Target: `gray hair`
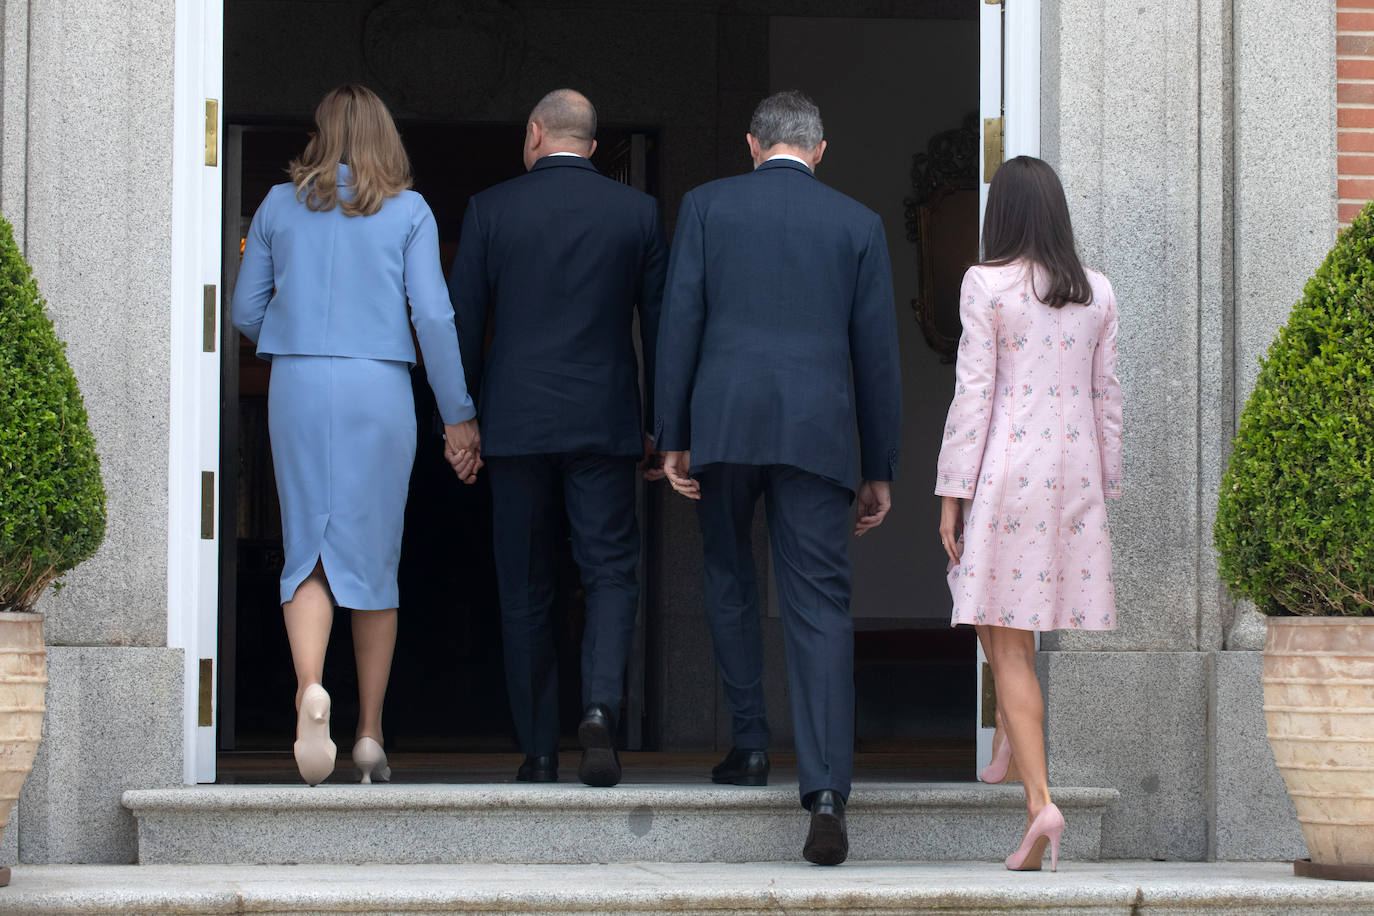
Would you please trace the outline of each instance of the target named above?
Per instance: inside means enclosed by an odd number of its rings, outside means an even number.
[[[749,131],[758,141],[762,149],[769,149],[780,144],[811,150],[818,146],[824,138],[823,125],[818,107],[812,100],[800,91],[790,90],[775,93],[764,99],[757,107],[752,117]]]
[[[571,89],[558,89],[549,93],[540,100],[530,114],[529,120],[538,124],[552,138],[577,140],[590,144],[595,138],[597,127],[597,115],[594,106],[583,94]]]

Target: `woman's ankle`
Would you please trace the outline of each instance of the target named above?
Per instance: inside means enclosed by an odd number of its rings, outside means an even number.
[[[305,691],[311,686],[316,685],[322,686],[322,683],[319,679],[306,682],[298,682],[298,687],[295,696],[295,709],[299,712]]]

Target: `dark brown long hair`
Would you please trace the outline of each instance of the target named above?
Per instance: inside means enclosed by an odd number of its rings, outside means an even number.
[[[1092,290],[1077,252],[1064,190],[1053,168],[1039,158],[1018,156],[1002,164],[995,174],[989,189],[983,230],[984,264],[998,267],[1023,259],[1048,273],[1049,285],[1044,291],[1035,288],[1032,273],[1032,290],[1041,301],[1056,308],[1069,304],[1089,304],[1092,300]]]
[[[367,216],[378,212],[385,201],[411,186],[411,173],[409,160],[389,110],[379,97],[362,85],[348,84],[333,90],[324,97],[315,111],[315,131],[301,156],[290,163],[289,172],[298,194],[313,211],[328,211],[338,205],[347,216]],[[342,162],[351,168],[352,199],[340,199],[337,186],[337,167]]]

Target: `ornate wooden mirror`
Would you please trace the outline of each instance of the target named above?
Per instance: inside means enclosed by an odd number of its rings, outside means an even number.
[[[913,155],[912,178],[913,194],[905,200],[907,238],[916,244],[918,265],[917,296],[911,301],[918,324],[928,345],[939,354],[942,362],[953,363],[961,331],[959,316],[959,291],[964,271],[978,259],[979,224],[978,177],[978,130],[976,113],[968,114],[961,127],[937,134],[929,142],[927,151]]]

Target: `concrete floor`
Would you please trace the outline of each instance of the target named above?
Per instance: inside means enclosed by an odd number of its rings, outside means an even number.
[[[512,865],[308,866],[16,866],[10,888],[0,890],[0,914],[47,916],[54,914],[150,914],[499,913],[516,914],[673,912],[679,914],[811,913],[917,914],[933,913],[1142,914],[1374,914],[1374,883],[1328,882],[1293,877],[1291,863],[1062,862],[1059,873],[1009,873],[998,863],[921,864],[863,862],[826,870],[800,863],[758,864],[639,864],[556,866]]]

